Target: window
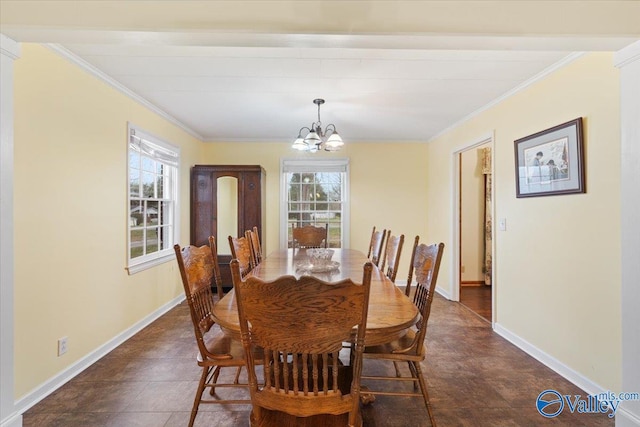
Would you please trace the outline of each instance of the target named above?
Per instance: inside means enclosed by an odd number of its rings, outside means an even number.
[[[328,247],[343,248],[348,246],[348,166],[348,159],[336,160],[282,160],[283,198],[283,217],[281,221],[281,247],[290,247],[292,239],[291,232],[293,224],[297,226],[313,225],[320,226],[328,225]]]
[[[128,164],[129,202],[128,229],[128,272],[132,274],[169,260],[173,259],[173,246],[178,240],[179,223],[177,219],[177,212],[179,148],[165,142],[129,124]]]

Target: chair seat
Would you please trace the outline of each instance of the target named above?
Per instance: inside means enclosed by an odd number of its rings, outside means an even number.
[[[217,358],[212,357],[204,363],[200,351],[197,355],[197,361],[199,366],[210,366],[212,365],[224,367],[233,366],[245,366],[245,356],[242,344],[238,341],[233,339],[220,331],[212,336],[205,340],[205,345],[208,351],[212,354],[222,356]],[[260,349],[254,349],[254,357],[257,361],[261,361],[263,357],[262,353]]]
[[[404,360],[422,361],[425,357],[425,351],[424,346],[422,343],[418,345],[410,351],[405,353],[397,353],[398,350],[410,348],[416,338],[416,332],[413,330],[409,330],[403,337],[388,343],[372,346],[366,346],[363,353],[363,357],[371,359]]]

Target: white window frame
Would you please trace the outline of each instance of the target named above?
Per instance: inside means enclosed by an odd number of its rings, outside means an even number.
[[[180,222],[179,217],[179,186],[180,164],[180,148],[153,135],[131,123],[128,123],[127,144],[127,212],[127,245],[126,250],[127,270],[130,275],[172,260],[176,257],[172,246],[179,241]],[[169,172],[171,184],[169,192],[172,205],[170,212],[169,226],[170,230],[169,235],[172,239],[167,248],[142,256],[131,258],[131,231],[132,225],[130,217],[131,196],[130,177],[131,168],[130,161],[133,143],[143,144],[148,153],[144,155],[171,167]]]
[[[286,177],[286,173],[295,172],[313,173],[320,172],[344,172],[344,179],[342,183],[343,211],[341,216],[342,222],[341,248],[349,249],[350,237],[350,213],[349,178],[350,174],[348,157],[338,159],[281,159],[280,170],[281,183],[280,188],[280,249],[286,249],[288,245],[288,202],[287,198],[288,184]]]

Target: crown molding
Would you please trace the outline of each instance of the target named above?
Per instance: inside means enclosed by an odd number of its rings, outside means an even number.
[[[575,52],[570,54],[554,64],[548,67],[539,73],[497,98],[454,123],[441,131],[427,140],[428,143],[434,140],[456,128],[485,111],[489,110],[498,104],[522,91],[537,82],[543,79],[572,62],[583,56],[586,52]]]
[[[14,60],[18,59],[20,56],[20,48],[19,43],[1,33],[0,34],[0,54],[7,56]]]
[[[201,141],[204,139],[201,135],[168,113],[146,99],[131,90],[119,82],[86,61],[82,59],[72,52],[58,44],[47,43],[43,45],[48,48],[60,56],[69,61],[100,80],[104,82],[131,99],[137,102],[146,108],[159,115],[163,118],[182,129],[189,134],[195,137]]]
[[[618,51],[614,56],[614,65],[619,68],[623,67],[637,60],[640,60],[640,40],[639,40],[631,44]]]

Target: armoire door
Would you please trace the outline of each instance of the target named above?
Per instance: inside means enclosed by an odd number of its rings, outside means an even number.
[[[231,276],[229,266],[231,255],[228,240],[228,235],[243,236],[245,231],[256,226],[263,244],[264,239],[263,220],[265,211],[264,206],[264,200],[265,170],[260,166],[216,165],[196,165],[191,170],[191,244],[200,246],[208,243],[209,236],[215,236],[223,284],[227,287],[231,286]]]

